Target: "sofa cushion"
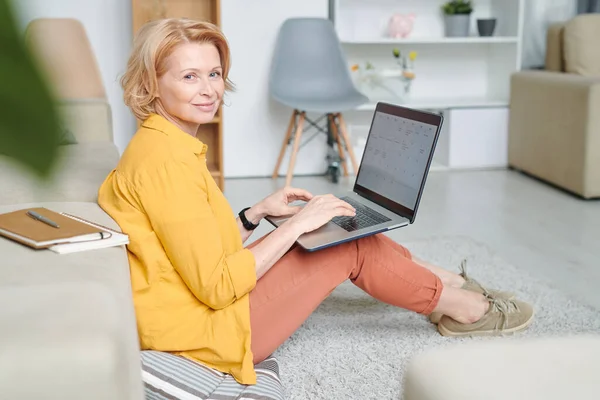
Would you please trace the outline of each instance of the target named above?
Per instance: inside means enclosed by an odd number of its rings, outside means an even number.
[[[248,399],[275,400],[284,399],[284,392],[280,381],[278,364],[276,358],[269,358],[255,366],[257,381],[257,385],[243,385],[236,382],[231,375],[225,374],[183,357],[165,352],[147,350],[141,352],[142,368],[142,375],[147,399],[217,399],[221,400]]]
[[[600,38],[600,14],[584,14],[576,17],[567,22],[564,27],[563,38],[563,45],[565,68],[566,72],[578,74],[584,76],[600,76],[600,46],[598,46],[598,38]]]
[[[99,141],[106,142],[113,142],[112,115],[110,106],[105,99],[100,98],[96,99],[60,100],[57,104],[57,111],[64,123],[65,127],[72,132],[79,143],[86,142],[95,142]]]
[[[118,163],[119,155],[116,146],[110,142],[90,142],[66,146],[60,146],[58,159],[54,172],[48,181],[42,181],[30,171],[7,156],[0,155],[0,181],[2,185],[2,191],[0,191],[0,204],[14,204],[39,201],[73,201],[96,202],[99,187],[106,177]]]
[[[546,42],[545,67],[546,71],[564,72],[563,43],[564,23],[553,23],[547,27]]]

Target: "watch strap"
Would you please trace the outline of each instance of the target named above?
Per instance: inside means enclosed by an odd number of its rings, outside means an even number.
[[[246,230],[250,231],[255,229],[260,225],[258,224],[254,224],[247,219],[245,213],[251,207],[247,207],[242,210],[238,214],[243,225]]]

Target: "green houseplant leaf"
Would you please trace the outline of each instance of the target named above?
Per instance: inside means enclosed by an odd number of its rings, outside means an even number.
[[[28,167],[40,177],[47,178],[51,173],[56,156],[60,139],[60,121],[51,93],[18,31],[13,12],[8,0],[0,0],[0,154],[10,157]]]
[[[473,10],[472,6],[471,1],[467,0],[454,0],[446,3],[442,6],[443,12],[447,15],[471,14]]]

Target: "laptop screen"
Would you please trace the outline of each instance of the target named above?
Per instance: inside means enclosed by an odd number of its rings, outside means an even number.
[[[408,115],[403,116],[387,113],[377,110],[374,115],[371,128],[365,148],[363,157],[356,183],[361,189],[365,189],[368,195],[370,191],[376,198],[368,196],[372,200],[385,206],[377,198],[384,197],[392,210],[398,212],[395,208],[406,209],[411,212],[415,211],[421,189],[430,161],[440,123],[439,118],[432,118],[428,115],[420,118],[414,118]],[[402,207],[392,207],[396,205]]]

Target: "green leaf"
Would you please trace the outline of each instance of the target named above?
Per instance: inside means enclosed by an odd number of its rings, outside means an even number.
[[[45,178],[49,177],[56,158],[60,136],[60,121],[52,95],[18,31],[13,12],[8,0],[0,0],[0,153],[13,158],[30,169],[40,177]]]

